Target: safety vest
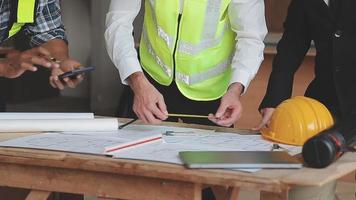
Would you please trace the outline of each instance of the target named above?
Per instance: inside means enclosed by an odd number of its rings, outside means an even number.
[[[174,79],[177,85],[182,94],[190,99],[200,101],[206,101],[218,99],[225,93],[229,85],[231,77],[231,65],[232,57],[235,51],[235,34],[231,29],[228,14],[228,8],[231,0],[185,0],[183,5],[177,0],[145,0],[145,14],[143,31],[140,46],[140,53],[141,63],[146,72],[155,80],[162,85],[170,85]]]
[[[12,37],[13,36],[20,31],[23,26],[28,23],[34,23],[35,19],[36,7],[36,0],[10,0],[15,2],[11,2],[11,6],[15,8],[17,7],[17,9],[13,9],[12,10],[11,14],[10,19],[13,23],[10,30],[9,29],[8,37]]]

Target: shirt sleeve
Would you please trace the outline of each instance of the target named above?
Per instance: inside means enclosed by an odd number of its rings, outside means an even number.
[[[120,77],[123,84],[128,84],[127,79],[130,75],[136,72],[142,71],[141,65],[140,65],[135,47],[134,39],[132,35],[133,29],[133,22],[140,10],[141,6],[141,0],[112,0],[111,2],[109,11],[106,17],[106,26],[105,37],[107,49],[109,55],[114,64],[119,71]]]
[[[294,74],[300,66],[311,44],[311,39],[308,19],[304,7],[304,0],[292,0],[288,10],[287,18],[284,23],[284,32],[282,37],[277,46],[277,53],[273,61],[272,67],[272,71],[270,75],[266,93],[260,105],[259,109],[276,107],[283,101],[291,97],[293,88]]]
[[[61,12],[59,0],[39,0],[34,24],[27,24],[25,28],[25,33],[30,39],[30,45],[32,47],[41,45],[51,40],[56,39],[61,39],[67,42],[64,28],[61,17]]]
[[[264,1],[262,0],[232,0],[230,4],[228,13],[232,30],[236,33],[236,50],[232,62],[232,76],[230,84],[238,82],[242,84],[245,88],[244,93],[255,76],[264,58],[264,39],[267,33],[267,26],[266,28]]]

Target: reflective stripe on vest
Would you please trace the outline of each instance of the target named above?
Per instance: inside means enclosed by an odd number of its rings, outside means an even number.
[[[169,85],[174,77],[180,91],[187,97],[194,100],[211,100],[219,98],[226,92],[231,76],[231,66],[232,56],[235,51],[235,34],[230,28],[227,14],[229,5],[231,0],[185,0],[183,8],[181,18],[178,17],[181,7],[180,0],[171,1],[161,0],[147,0],[145,6],[146,11],[144,23],[144,29],[141,41],[140,49],[141,63],[144,69],[158,82],[163,85]]]
[[[214,77],[222,73],[227,70],[230,66],[232,58],[232,55],[231,58],[225,60],[217,65],[213,67],[208,70],[201,73],[194,74],[189,76],[182,73],[177,72],[176,75],[176,79],[177,79],[183,82],[188,85],[193,85],[199,83],[203,81]]]
[[[167,75],[167,76],[172,77],[173,74],[172,73],[171,67],[170,67],[163,62],[157,55],[151,46],[148,40],[148,38],[147,33],[145,28],[143,28],[142,33],[142,37],[146,44],[149,52],[154,59],[155,59],[157,63],[164,71]]]
[[[225,29],[229,29],[229,25],[227,23],[221,35],[216,39],[215,36],[219,19],[221,0],[208,0],[207,5],[206,13],[205,14],[206,18],[205,19],[204,30],[202,33],[202,41],[198,44],[194,44],[187,42],[179,41],[178,47],[178,51],[191,55],[195,55],[208,48],[211,48],[218,45],[221,41],[225,31]],[[163,28],[157,25],[157,20],[155,15],[151,15],[157,28],[158,35],[166,42],[168,47],[173,48],[174,46],[174,38],[169,36],[163,29]],[[154,0],[149,0],[151,12],[154,13],[154,8],[155,4]]]
[[[192,85],[213,77],[223,72],[229,67],[231,62],[232,56],[230,58],[225,60],[221,63],[211,68],[207,71],[203,72],[199,74],[195,74],[191,76],[187,75],[177,72],[176,74],[176,78],[181,81],[187,84],[188,85]],[[171,77],[173,75],[172,72],[171,67],[170,67],[163,62],[155,52],[150,45],[149,41],[148,43],[147,33],[144,27],[143,30],[142,36],[144,40],[147,45],[149,52],[156,61],[158,65],[162,68],[167,75],[167,76]]]
[[[17,3],[17,13],[13,13],[11,14],[16,14],[16,19],[14,23],[9,31],[9,37],[11,37],[13,36],[20,31],[23,26],[27,23],[33,23],[34,21],[36,9],[36,0],[16,0],[18,1],[14,3]]]

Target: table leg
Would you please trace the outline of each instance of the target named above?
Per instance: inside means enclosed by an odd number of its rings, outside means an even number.
[[[239,193],[240,189],[237,187],[227,187],[215,186],[211,186],[212,189],[216,199],[219,200],[237,200],[238,198]]]
[[[239,195],[240,189],[241,188],[235,187],[229,187],[227,191],[227,195],[226,200],[237,200]]]
[[[280,193],[276,193],[261,191],[260,194],[260,200],[288,200],[288,190],[284,190]]]
[[[36,190],[32,190],[28,195],[26,198],[26,200],[47,200],[51,194],[53,192],[44,191]]]

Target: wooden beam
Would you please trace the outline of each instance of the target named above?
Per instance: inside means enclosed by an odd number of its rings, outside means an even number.
[[[52,192],[37,190],[32,190],[28,195],[26,198],[26,200],[46,200],[48,199]]]
[[[149,178],[137,176],[122,175],[98,172],[47,167],[27,166],[12,164],[6,164],[4,163],[0,165],[0,185],[23,188],[40,190],[58,192],[80,194],[85,194],[97,196],[108,199],[133,199],[148,200],[152,199],[161,200],[173,199],[178,200],[194,200],[201,199],[201,184],[194,184],[190,182],[174,181],[155,178]],[[12,173],[8,173],[10,170]]]
[[[155,162],[150,162],[134,160],[116,159],[109,158],[102,156],[87,155],[70,153],[57,152],[51,151],[27,150],[12,148],[0,148],[0,163],[9,163],[23,165],[29,165],[50,168],[64,168],[70,170],[78,170],[99,172],[122,175],[133,175],[142,177],[173,180],[180,182],[191,182],[212,185],[220,185],[254,189],[275,192],[281,192],[281,182],[277,179],[269,177],[261,177],[257,176],[253,173],[248,173],[225,170],[187,170],[184,166]],[[40,156],[36,157],[37,152]]]

